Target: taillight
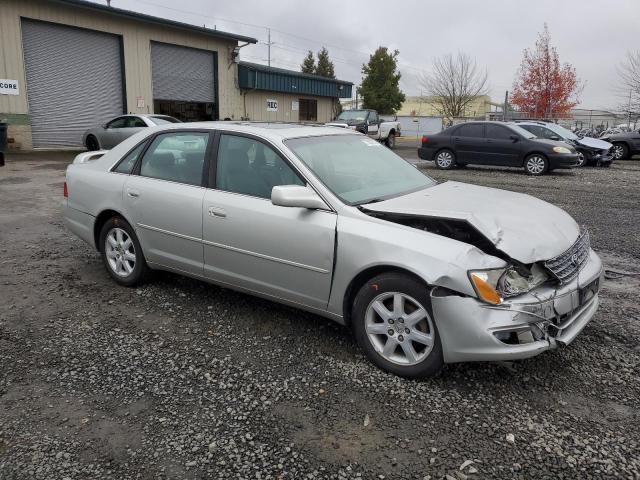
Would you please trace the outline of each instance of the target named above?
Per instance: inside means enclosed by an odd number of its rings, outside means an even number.
[[[66,181],[65,180],[63,187],[63,194],[64,198],[68,198],[68,189]]]
[[[421,140],[421,144],[422,142],[423,144],[428,142],[428,137],[424,135],[423,135]]]

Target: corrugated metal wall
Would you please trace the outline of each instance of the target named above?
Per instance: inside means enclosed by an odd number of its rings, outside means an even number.
[[[33,148],[54,147],[73,147],[82,146],[82,135],[86,129],[123,113],[123,93],[121,55],[121,41],[118,36],[89,30],[62,26],[46,22],[22,20],[22,31],[27,82],[29,87],[28,99],[32,130]]]
[[[206,102],[213,103],[215,99],[214,70],[214,57],[212,52],[156,42],[151,43],[151,52],[153,87],[153,99],[174,100],[192,102]]]

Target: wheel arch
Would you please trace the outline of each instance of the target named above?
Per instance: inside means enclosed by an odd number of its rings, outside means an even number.
[[[117,216],[122,218],[129,223],[125,216],[120,212],[116,210],[112,209],[105,209],[97,215],[94,224],[93,231],[94,243],[97,251],[101,251],[99,239],[101,230],[103,226],[109,219]]]
[[[379,275],[385,273],[400,273],[408,276],[423,284],[427,288],[431,287],[421,276],[405,268],[387,264],[371,266],[361,271],[355,275],[348,285],[345,291],[342,308],[345,325],[351,327],[351,313],[353,302],[357,293],[366,282]]]

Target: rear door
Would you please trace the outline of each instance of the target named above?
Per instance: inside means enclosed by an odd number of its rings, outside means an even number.
[[[250,136],[231,133],[223,133],[218,136],[217,159],[210,178],[211,188],[207,189],[202,210],[205,275],[212,280],[233,285],[298,304],[325,309],[328,302],[333,267],[334,245],[337,216],[334,212],[275,206],[270,201],[272,187],[278,185],[306,185],[305,181],[274,147],[263,140]]]
[[[510,137],[516,134],[504,126],[490,123],[485,125],[486,151],[487,163],[500,166],[518,166],[521,164],[520,157],[520,142],[515,141]]]
[[[170,131],[155,136],[127,180],[123,194],[128,218],[133,222],[148,262],[168,267],[172,269],[201,276],[203,271],[202,218],[202,204],[204,196],[203,176],[208,167],[209,131]]]
[[[464,124],[456,128],[451,137],[452,145],[456,154],[457,161],[462,163],[481,164],[487,163],[487,158],[485,150],[486,142],[484,136],[484,124],[478,123]]]

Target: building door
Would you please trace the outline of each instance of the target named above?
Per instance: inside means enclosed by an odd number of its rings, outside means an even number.
[[[122,54],[121,36],[45,22],[22,19],[22,35],[27,83],[27,92],[34,148],[60,148],[81,146],[83,133],[90,127],[100,125],[123,113],[124,106]]]
[[[310,121],[314,122],[317,121],[317,100],[313,99],[299,99],[299,121]]]
[[[153,85],[154,113],[169,115],[184,121],[218,120],[216,69],[216,52],[203,50],[156,42],[151,42],[152,79]]]

